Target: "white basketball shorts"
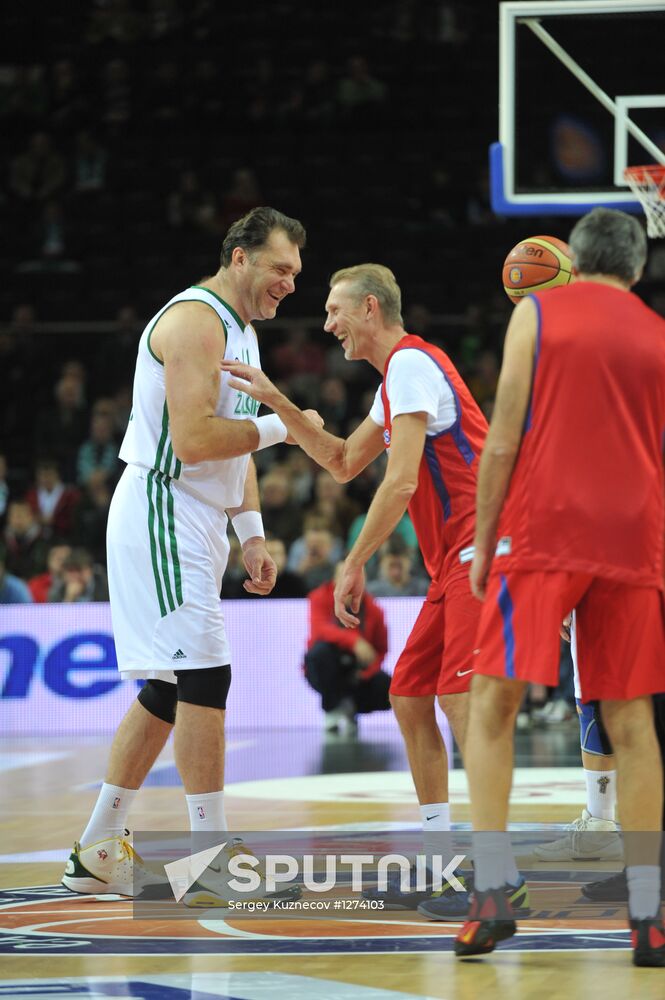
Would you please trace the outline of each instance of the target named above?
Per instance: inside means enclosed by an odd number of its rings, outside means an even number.
[[[230,652],[219,595],[229,550],[226,515],[193,497],[174,481],[158,473],[130,465],[125,469],[112,498],[107,525],[107,562],[112,622],[119,670],[124,678],[155,678],[175,682],[174,670],[216,667],[230,663]]]

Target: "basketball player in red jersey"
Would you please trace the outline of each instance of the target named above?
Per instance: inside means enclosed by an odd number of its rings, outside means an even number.
[[[505,838],[507,824],[514,722],[527,682],[556,685],[559,659],[559,623],[574,606],[577,618],[580,679],[583,700],[601,700],[603,717],[616,757],[620,814],[624,833],[661,830],[662,774],[651,696],[665,687],[665,624],[663,567],[665,387],[665,322],[629,291],[643,271],[647,244],[640,222],[622,212],[598,207],[581,219],[570,234],[577,282],[529,296],[516,308],[508,328],[494,414],[480,464],[471,588],[484,601],[475,657],[469,723],[475,737],[467,742],[465,761],[469,780],[473,829],[477,831],[475,892],[468,920],[455,941],[458,956],[483,954],[516,929],[503,889]],[[660,916],[659,833],[625,840],[629,902],[635,965],[665,966],[665,933]]]
[[[286,399],[259,370],[232,361],[222,366],[244,380],[231,383],[272,408],[280,416],[299,445],[341,483],[352,479],[388,447],[387,472],[371,503],[362,531],[348,554],[335,593],[335,614],[344,625],[355,628],[360,599],[364,588],[364,565],[393,531],[408,506],[426,566],[432,582],[416,624],[395,667],[390,689],[392,705],[403,735],[420,805],[426,853],[447,853],[450,827],[447,752],[435,716],[436,695],[462,751],[464,747],[468,694],[480,607],[470,593],[468,576],[473,530],[478,458],[486,436],[487,422],[449,358],[441,349],[405,332],[401,315],[401,292],[391,271],[381,265],[365,264],[337,271],[331,278],[325,329],[339,340],[348,360],[368,360],[384,377],[368,416],[346,441],[322,430],[311,434],[299,409]],[[446,893],[433,900],[412,884],[413,891],[402,893],[396,886],[380,896],[388,906],[406,908],[437,904],[437,917],[458,917],[469,909],[465,894]],[[525,904],[526,888],[515,868],[509,893],[521,907]]]

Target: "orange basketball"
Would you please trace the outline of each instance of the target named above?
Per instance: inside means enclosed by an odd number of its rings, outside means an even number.
[[[502,277],[504,290],[514,304],[529,293],[569,283],[572,277],[572,263],[570,247],[562,240],[549,236],[535,236],[519,242],[508,254],[503,264]]]

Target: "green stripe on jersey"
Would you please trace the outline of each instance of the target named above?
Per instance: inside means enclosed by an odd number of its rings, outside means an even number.
[[[151,469],[147,479],[148,513],[148,524],[153,572],[158,600],[160,608],[161,617],[165,617],[167,613],[159,570],[154,528],[155,528],[155,507],[152,495],[155,471]]]
[[[147,494],[149,507],[148,517],[152,565],[161,618],[183,604],[182,577],[175,528],[174,499],[170,488],[171,479],[152,469],[148,476]]]

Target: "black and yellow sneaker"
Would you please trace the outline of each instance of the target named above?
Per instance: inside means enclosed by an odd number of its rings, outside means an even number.
[[[516,934],[516,925],[511,906],[503,889],[490,889],[473,893],[466,922],[455,939],[454,950],[457,956],[462,958],[490,953],[495,947],[497,943]]]
[[[517,885],[513,886],[508,884],[504,885],[503,890],[510,905],[514,916],[518,918],[528,917],[531,912],[529,890],[526,880],[522,877]]]
[[[468,890],[464,893],[455,892],[449,885],[444,889],[433,893],[418,905],[418,913],[432,920],[451,921],[458,920],[469,912],[470,898],[473,882],[472,875],[459,878]],[[503,890],[515,917],[527,917],[531,914],[528,884],[523,877],[517,886],[505,885]]]
[[[417,888],[417,871],[416,864],[412,864],[409,875],[409,885],[407,889],[402,889],[401,880],[401,873],[393,871],[388,874],[386,889],[382,890],[373,886],[364,889],[362,894],[364,899],[381,901],[384,910],[414,910],[430,899],[449,899],[449,893],[454,897],[462,897],[462,901],[455,904],[455,900],[451,899],[450,912],[456,914],[457,918],[466,914],[468,907],[468,892],[458,893],[447,884],[442,890],[433,890],[431,871],[426,870],[426,885],[424,889]],[[458,878],[464,886],[464,878]]]

